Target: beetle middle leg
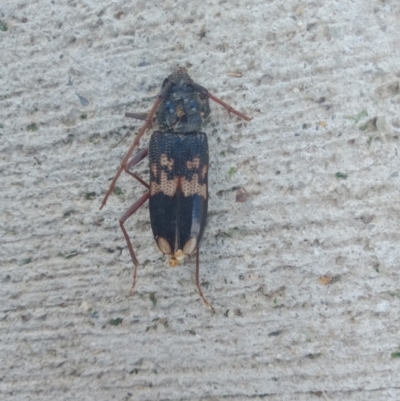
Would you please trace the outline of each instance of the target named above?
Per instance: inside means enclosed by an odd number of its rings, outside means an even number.
[[[144,121],[146,121],[146,120],[148,117],[149,112],[126,112],[125,114],[125,118],[126,117],[132,118]],[[153,117],[153,122],[155,121],[155,117]]]
[[[147,183],[139,176],[137,174],[130,171],[130,168],[134,166],[140,162],[145,158],[147,157],[148,153],[148,149],[144,149],[139,152],[130,160],[125,168],[125,172],[133,177],[137,180],[148,189],[150,189],[150,185]]]

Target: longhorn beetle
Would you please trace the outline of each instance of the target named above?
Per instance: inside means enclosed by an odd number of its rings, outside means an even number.
[[[200,297],[214,311],[212,306],[203,295],[199,280],[199,252],[200,242],[205,228],[208,202],[208,146],[206,133],[200,132],[203,121],[210,115],[209,98],[222,105],[230,113],[234,114],[249,122],[249,118],[210,93],[191,79],[184,68],[177,68],[164,82],[155,102],[148,113],[126,113],[125,116],[146,120],[124,158],[102,202],[100,209],[105,205],[120,175],[124,171],[135,178],[148,189],[120,218],[119,223],[126,241],[134,267],[132,293],[136,283],[138,262],[129,237],[124,225],[125,221],[142,205],[149,199],[150,220],[154,237],[161,252],[165,255],[169,255],[169,267],[175,267],[187,256],[196,254],[196,284]],[[148,149],[143,149],[131,158],[133,152],[147,129],[151,127],[154,119],[161,130],[153,132]],[[150,174],[150,185],[130,169],[144,159],[149,154]]]

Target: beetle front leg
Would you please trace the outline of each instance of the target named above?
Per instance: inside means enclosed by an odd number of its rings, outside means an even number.
[[[122,171],[126,170],[127,165],[130,158],[134,150],[139,144],[141,138],[144,134],[147,128],[149,128],[152,124],[154,115],[159,105],[169,92],[172,86],[173,82],[167,82],[158,95],[156,100],[153,105],[145,120],[145,122],[128,151],[121,163],[120,167],[115,175],[105,196],[100,207],[100,211],[104,207],[110,194],[111,194],[115,187],[117,181]]]
[[[198,84],[192,81],[191,85],[193,88],[195,90],[201,94],[209,98],[223,106],[228,112],[229,114],[232,113],[247,121],[250,121],[251,119],[242,113],[238,111],[220,99],[213,95],[205,88]]]
[[[119,219],[120,226],[123,232],[134,267],[133,280],[133,284],[130,293],[132,294],[136,284],[137,270],[139,263],[133,250],[132,244],[124,226],[125,221],[134,213],[146,202],[149,197],[149,192],[147,192],[126,211],[123,216]],[[126,166],[125,170],[128,174],[132,176],[148,189],[150,188],[149,184],[136,174],[129,171],[131,168],[141,162],[148,154],[148,149],[143,149],[130,159]]]
[[[123,214],[119,220],[120,227],[123,232],[133,264],[134,264],[133,283],[130,292],[131,296],[133,294],[134,288],[136,284],[137,270],[139,263],[134,252],[130,239],[126,230],[124,226],[125,221],[133,214],[149,199],[150,193],[146,192],[142,197],[137,200],[134,204],[130,206],[128,210]]]

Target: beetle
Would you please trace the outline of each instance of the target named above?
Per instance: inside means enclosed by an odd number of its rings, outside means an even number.
[[[114,177],[100,207],[102,209],[113,191],[120,174],[124,171],[136,179],[147,188],[147,192],[128,208],[119,221],[134,266],[132,292],[136,284],[138,262],[129,237],[124,225],[127,219],[149,199],[150,220],[154,237],[161,252],[165,255],[169,255],[169,267],[175,267],[187,256],[196,254],[196,285],[200,296],[207,306],[214,309],[204,296],[200,286],[199,275],[200,266],[199,257],[200,242],[205,228],[208,202],[208,150],[207,135],[200,131],[204,120],[210,115],[209,98],[223,106],[229,112],[249,122],[249,117],[236,110],[209,92],[190,78],[185,68],[179,67],[163,81],[162,87],[149,113],[126,113],[125,116],[145,120]],[[152,126],[154,120],[160,128],[151,135],[149,147],[138,152],[135,156],[131,157],[145,131]],[[145,182],[139,175],[129,170],[149,155],[150,183]]]

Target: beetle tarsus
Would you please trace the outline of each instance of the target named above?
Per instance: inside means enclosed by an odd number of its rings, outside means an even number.
[[[206,305],[211,308],[212,312],[215,313],[215,309],[213,307],[210,302],[207,301],[201,289],[199,277],[200,266],[199,255],[199,245],[196,250],[196,285],[200,296]]]

